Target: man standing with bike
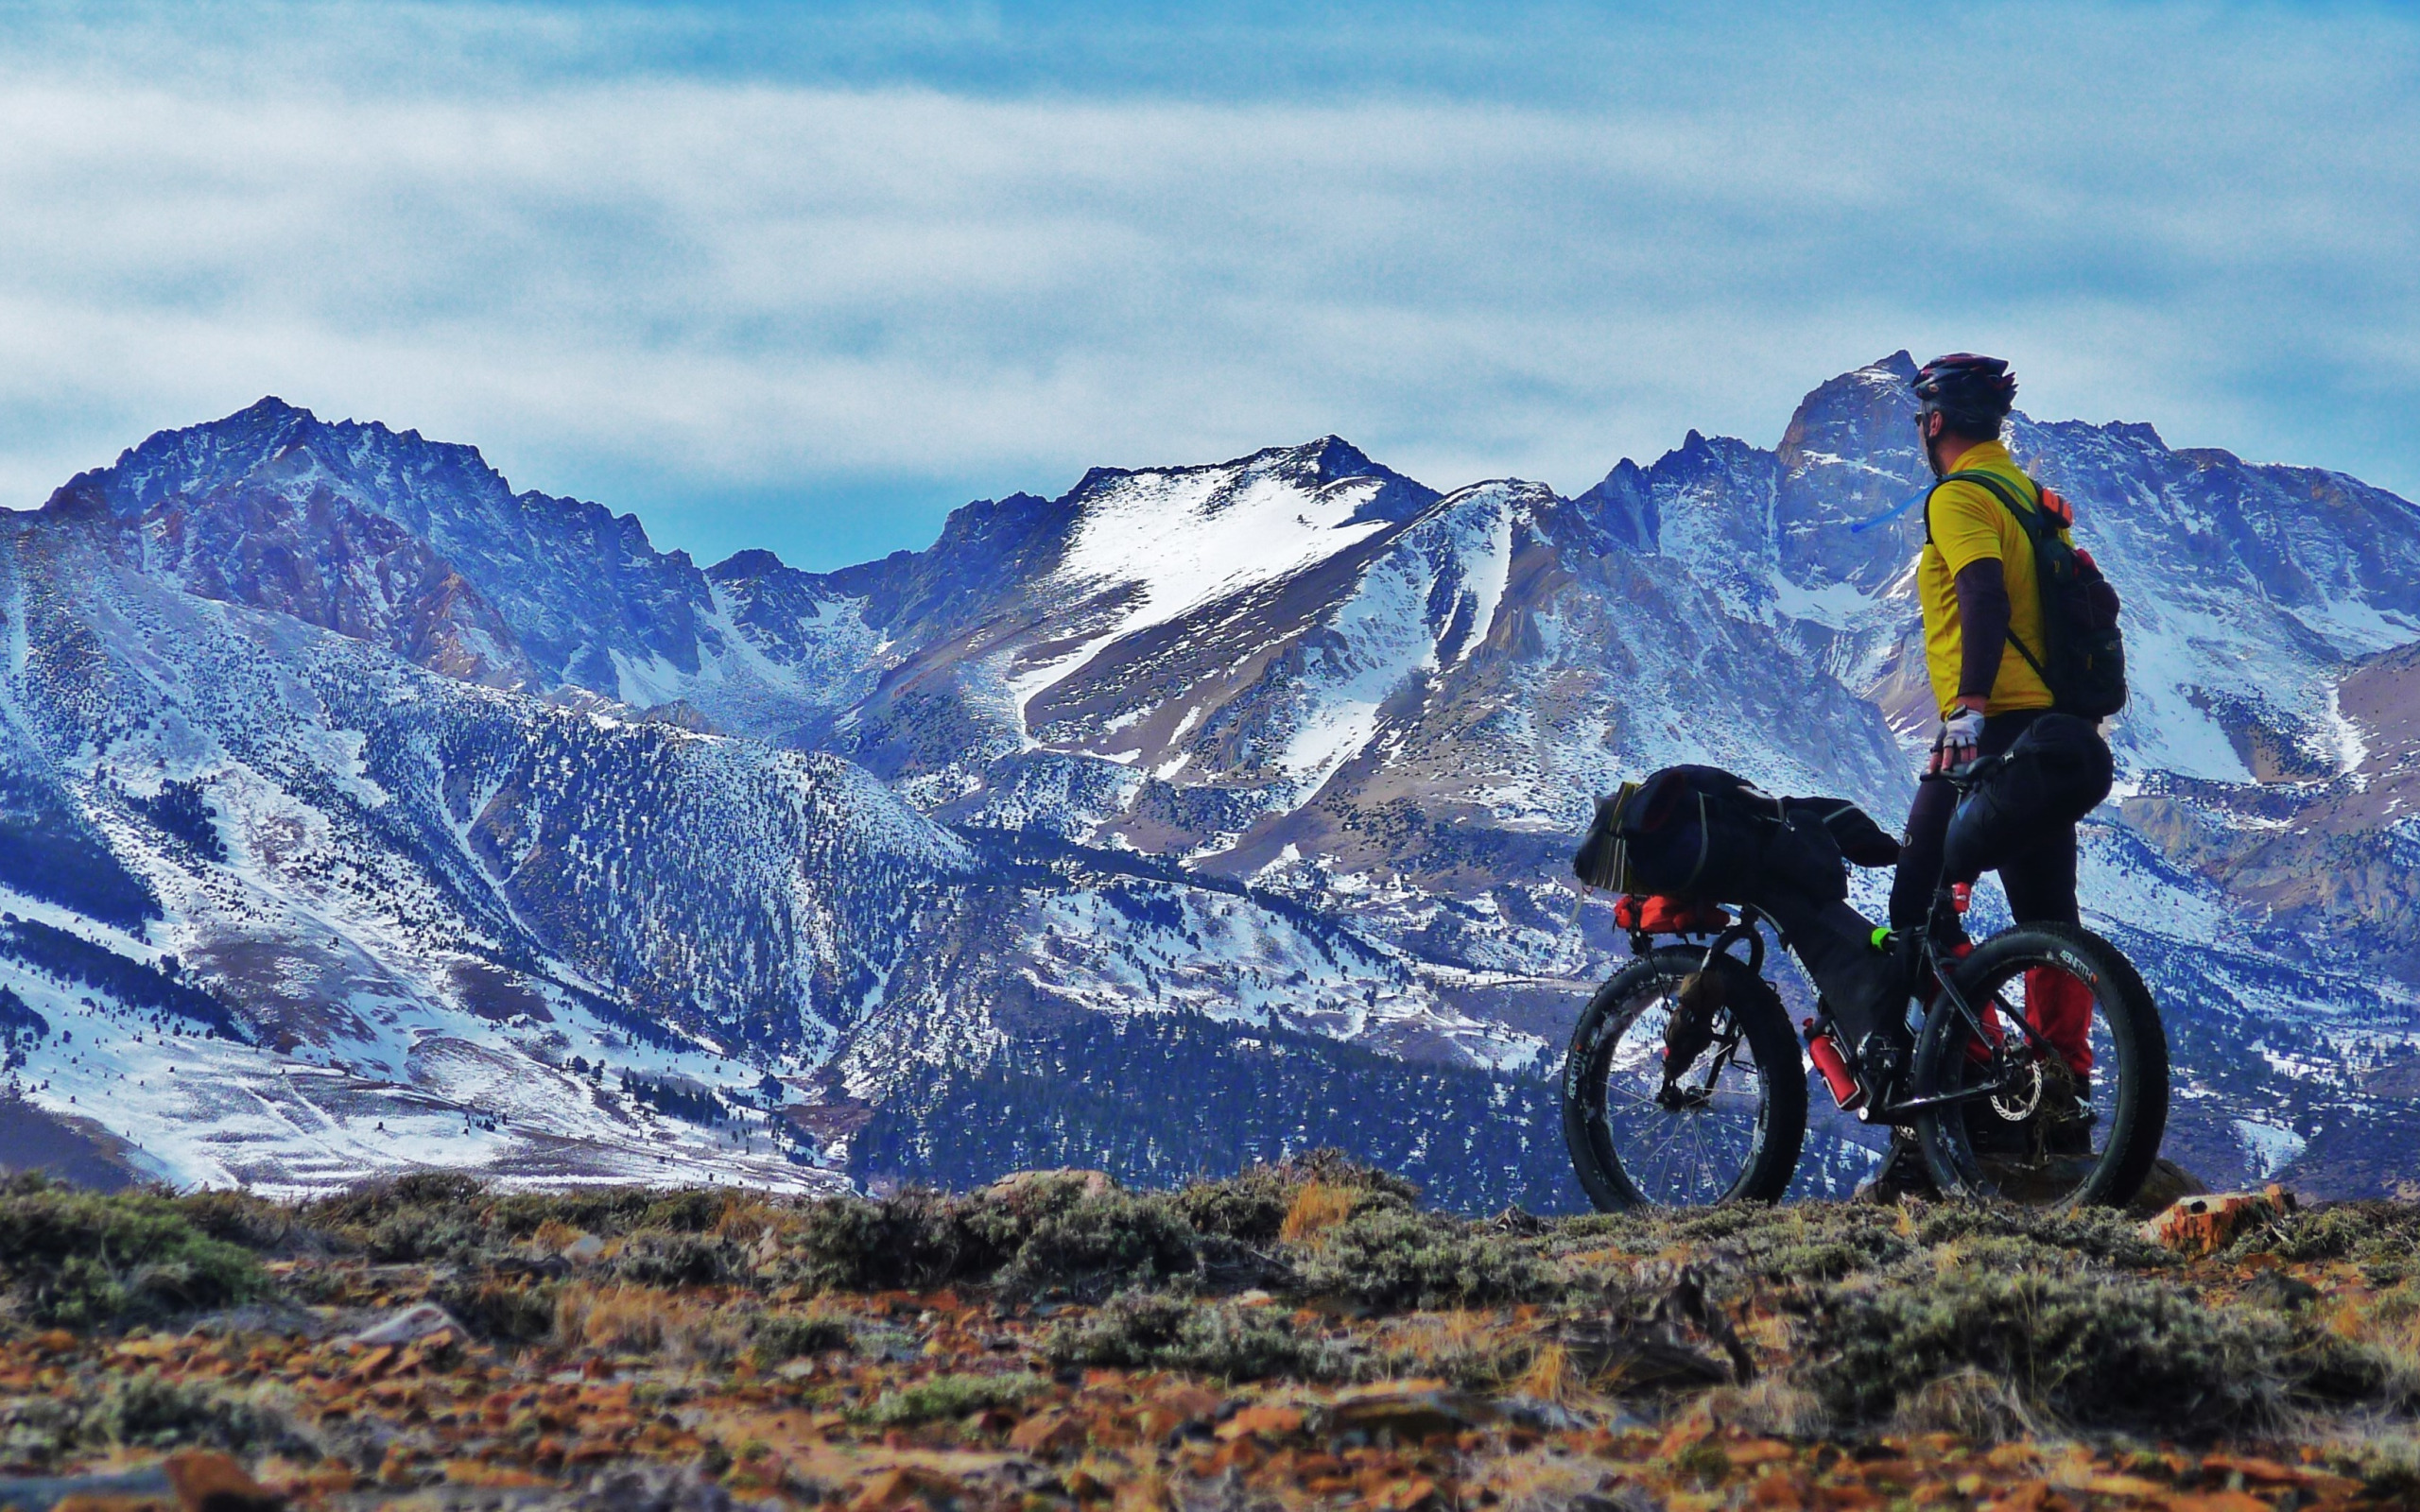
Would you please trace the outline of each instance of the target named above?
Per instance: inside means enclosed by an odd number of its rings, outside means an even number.
[[[1917,572],[1927,674],[1940,719],[1925,774],[1927,780],[2003,752],[2056,702],[2033,648],[2047,645],[2033,541],[2016,509],[2042,509],[2042,494],[2000,439],[2017,386],[2006,361],[1957,352],[1924,365],[1913,381],[1919,444],[1936,482],[1925,504],[1926,537]],[[1889,922],[1893,933],[1910,936],[1925,928],[1942,872],[1945,840],[1959,796],[1947,781],[1920,781],[1892,892]],[[2002,859],[1996,868],[2015,920],[2079,924],[2076,828],[2047,826],[2029,849]],[[2091,994],[2070,977],[2040,972],[2028,985],[2027,1015],[2066,1062],[2076,1085],[2057,1090],[2070,1115],[2089,1102]],[[1885,1197],[1931,1189],[1922,1159],[1902,1133],[1870,1194]]]
[[[2110,793],[2114,756],[2095,726],[2126,702],[2117,593],[2071,535],[2068,505],[2024,474],[1999,439],[2016,387],[2004,361],[1958,353],[1926,365],[1913,383],[1920,442],[1934,476],[1918,574],[1927,662],[1940,724],[1901,848],[1840,799],[1775,797],[1718,767],[1670,765],[1603,799],[1573,867],[1584,884],[1619,890],[1615,922],[1631,935],[1634,956],[1593,995],[1575,1025],[1563,1074],[1563,1127],[1580,1183],[1600,1209],[1781,1199],[1792,1186],[1807,1129],[1809,1066],[1841,1110],[1893,1132],[1891,1159],[1859,1194],[1880,1199],[1934,1192],[2049,1207],[2129,1201],[2155,1162],[2168,1109],[2167,1043],[2155,1002],[2123,952],[2079,923],[2077,824]],[[1817,987],[1816,1011],[1795,1026],[1763,967],[1770,930]],[[1978,941],[1965,930],[1963,888],[1986,869],[1999,871],[2015,922]],[[1847,905],[1847,864],[1884,865],[1898,860],[1887,931]]]

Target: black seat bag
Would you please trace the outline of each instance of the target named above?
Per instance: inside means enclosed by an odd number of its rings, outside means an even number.
[[[1761,905],[1774,898],[1820,903],[1845,898],[1847,861],[1874,867],[1895,862],[1899,846],[1868,816],[1847,801],[1829,798],[1777,798],[1728,771],[1706,765],[1677,765],[1660,770],[1599,802],[1597,818],[1573,863],[1582,881],[1629,892]]]
[[[1944,877],[1947,882],[1971,884],[1984,871],[2075,824],[2106,798],[2114,782],[2114,758],[2093,723],[2072,715],[2049,712],[2035,718],[2002,755],[1979,764],[1978,781],[1957,806],[1945,839]]]

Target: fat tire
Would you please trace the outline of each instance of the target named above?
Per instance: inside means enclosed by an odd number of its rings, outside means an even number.
[[[2048,1207],[2060,1210],[2097,1205],[2123,1206],[2137,1194],[2158,1156],[2169,1110],[2169,1042],[2154,1001],[2132,963],[2118,947],[2090,930],[2060,922],[2017,924],[1984,940],[1961,963],[1955,977],[1962,991],[2031,964],[2063,963],[2071,972],[2081,966],[2088,976],[2117,1054],[2118,1078],[2109,1137],[2094,1173],[2084,1183]],[[1963,1132],[1962,1111],[1956,1108],[1916,1114],[1916,1138],[1934,1181],[1945,1195],[2001,1196],[1974,1160]],[[1951,1088],[1949,1072],[1963,1069],[1966,1034],[1962,1017],[1945,1000],[1924,1020],[1910,1077],[1915,1097]],[[1961,1122],[1955,1138],[1947,1130],[1953,1119]]]
[[[1677,978],[1698,970],[1704,959],[1703,950],[1675,946],[1642,954],[1597,989],[1575,1027],[1566,1055],[1562,1082],[1562,1125],[1579,1180],[1598,1211],[1614,1211],[1653,1205],[1621,1167],[1604,1124],[1605,1063],[1615,1045],[1604,1033],[1622,1006],[1660,977]],[[1797,1168],[1807,1120],[1807,1087],[1799,1044],[1785,1007],[1772,987],[1737,957],[1717,956],[1726,1005],[1741,1028],[1763,1085],[1754,1146],[1737,1183],[1717,1201],[1776,1201],[1784,1194]]]

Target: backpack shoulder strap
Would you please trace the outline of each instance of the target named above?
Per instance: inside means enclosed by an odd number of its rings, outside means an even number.
[[[2048,515],[2038,506],[2039,492],[2036,485],[2036,504],[2031,507],[2021,504],[2016,493],[2003,478],[1984,470],[1966,470],[1945,475],[1940,482],[1965,481],[1979,484],[1995,496],[2018,521],[2030,537],[2038,538]]]
[[[1980,484],[2011,512],[2036,548],[2035,573],[2037,600],[2043,593],[2042,567],[2038,548],[2047,529],[2053,533],[2058,528],[2038,507],[2038,484],[2036,507],[2029,508],[2021,506],[2014,490],[2000,476],[1982,470],[1966,470],[1945,475],[1940,482],[1965,481]],[[2023,642],[2011,625],[2005,639],[2047,687],[2050,679],[2043,662]],[[1929,536],[1929,494],[1927,498],[1927,540]],[[2045,607],[2045,627],[2047,630],[2047,603]]]
[[[2039,510],[2030,510],[2021,505],[2006,482],[1996,474],[1982,470],[1962,470],[1939,477],[1924,497],[1924,512],[1927,544],[1932,543],[1930,507],[1934,495],[1942,486],[1954,481],[1971,482],[1981,486],[2005,505],[2031,536],[2034,527],[2032,518]]]

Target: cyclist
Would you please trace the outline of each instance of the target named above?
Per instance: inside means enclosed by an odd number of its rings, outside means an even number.
[[[1938,481],[1926,501],[1926,536],[1917,573],[1927,672],[1939,720],[1926,772],[1937,774],[2006,750],[2026,728],[2054,705],[2051,691],[2012,642],[2012,635],[2035,648],[2044,644],[2033,549],[2022,524],[1986,487],[1975,481]],[[1927,363],[1913,379],[1919,443],[1937,480],[1961,472],[1986,471],[2007,482],[2020,499],[2040,500],[2038,491],[2000,439],[2017,386],[2006,361],[1956,352]],[[1922,782],[1912,805],[1889,907],[1892,930],[1910,936],[1925,927],[1940,880],[1945,837],[1958,797],[1946,782]],[[2071,824],[2045,829],[2037,843],[1996,868],[2016,920],[2078,923],[2076,833]],[[2028,982],[2027,1014],[2066,1062],[2076,1085],[2062,1091],[2064,1122],[2079,1125],[2091,1058],[2087,1039],[2093,1004],[2087,988],[2065,976],[2042,971]],[[1896,1131],[1889,1161],[1867,1194],[1883,1197],[1931,1188],[1920,1154],[1904,1131]]]

